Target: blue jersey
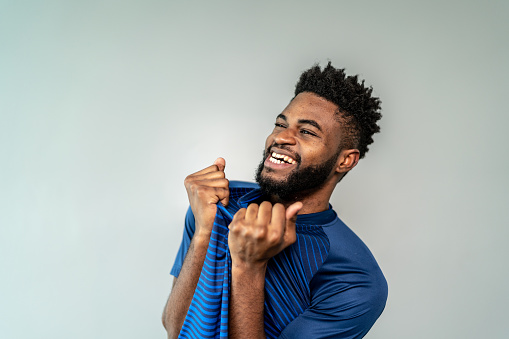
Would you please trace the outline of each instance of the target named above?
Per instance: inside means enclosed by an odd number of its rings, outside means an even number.
[[[270,260],[267,267],[265,282],[265,331],[268,338],[363,338],[383,311],[387,297],[387,283],[377,263],[367,247],[337,216],[331,208],[323,212],[298,216],[296,224],[297,241]],[[230,204],[226,207],[219,205],[202,272],[180,335],[181,338],[226,338],[228,334],[228,307],[231,276],[231,262],[227,244],[228,226],[235,212],[253,202],[259,203],[263,197],[256,184],[230,181]],[[187,213],[183,239],[171,273],[177,277],[180,271],[194,232],[194,217],[190,208]]]

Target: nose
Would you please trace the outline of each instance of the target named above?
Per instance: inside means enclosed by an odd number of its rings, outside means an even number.
[[[293,129],[289,128],[285,128],[277,133],[274,137],[274,141],[278,144],[282,145],[284,144],[288,144],[292,145],[296,143],[295,136],[295,132]]]

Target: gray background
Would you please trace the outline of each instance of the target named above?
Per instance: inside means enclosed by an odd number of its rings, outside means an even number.
[[[346,67],[349,74],[360,74],[383,101],[382,133],[377,135],[368,155],[337,189],[331,201],[345,222],[369,245],[388,279],[390,291],[386,310],[366,338],[506,338],[508,334],[508,229],[507,200],[509,163],[507,130],[509,1],[198,1],[0,1],[0,338],[165,338],[159,318],[172,283],[169,273],[180,239],[187,201],[183,177],[212,163],[217,156],[226,157],[228,178],[251,180],[275,116],[287,105],[300,72],[317,62]]]

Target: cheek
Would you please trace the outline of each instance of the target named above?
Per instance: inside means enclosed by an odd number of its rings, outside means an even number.
[[[324,160],[322,159],[327,159],[334,153],[331,148],[325,147],[323,146],[325,145],[315,145],[315,147],[310,147],[305,151],[303,150],[302,154],[301,154],[303,158],[305,157],[310,161],[313,163],[318,163],[322,161]]]

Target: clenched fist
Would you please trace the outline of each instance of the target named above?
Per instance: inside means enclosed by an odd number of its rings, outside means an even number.
[[[225,177],[224,168],[225,170],[225,159],[219,158],[214,161],[214,164],[204,169],[186,177],[184,183],[187,191],[189,202],[195,218],[195,234],[207,236],[210,236],[217,208],[217,203],[220,202],[226,206],[229,201],[229,181]]]
[[[273,206],[270,202],[266,201],[259,205],[255,204],[250,204],[247,209],[240,209],[235,215],[229,226],[230,231],[229,234],[228,243],[233,265],[264,266],[268,260],[296,241],[296,236],[295,223],[298,211],[302,208],[302,202],[297,202],[289,206],[286,210],[282,204],[277,203]]]

